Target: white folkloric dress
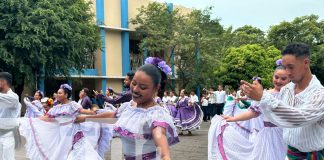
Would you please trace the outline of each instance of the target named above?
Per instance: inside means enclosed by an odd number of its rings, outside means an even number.
[[[247,137],[243,135],[234,127],[228,123],[220,116],[215,116],[212,120],[208,135],[208,160],[239,160],[243,159],[254,160],[284,160],[286,156],[287,150],[287,146],[283,140],[283,130],[270,122],[264,117],[263,119],[264,123],[264,127],[260,129],[252,141]],[[253,105],[249,108],[255,112],[262,115],[258,106]]]
[[[22,136],[26,137],[26,143],[27,157],[33,160],[101,160],[103,159],[96,150],[98,150],[100,142],[100,132],[100,125],[90,122],[86,122],[85,124],[80,124],[74,123],[75,118],[80,114],[79,112],[83,106],[73,101],[66,104],[59,104],[55,106],[47,113],[50,118],[54,120],[50,122],[44,121],[38,118],[25,118],[21,120],[20,132]],[[88,128],[91,126],[93,128]]]
[[[235,122],[228,122],[228,124],[229,124],[237,130],[240,134],[246,138],[254,137],[257,132],[263,127],[263,119],[260,115],[259,117],[250,120]],[[244,112],[248,111],[248,109],[246,109],[250,106],[245,106],[240,100],[240,103],[235,102],[234,98],[228,98],[228,99],[225,104],[223,114],[228,116],[232,116],[232,117]]]
[[[150,160],[159,159],[156,145],[153,138],[152,131],[155,127],[161,127],[166,129],[166,135],[169,146],[170,146],[179,142],[179,140],[174,123],[172,118],[169,114],[166,109],[165,109],[159,105],[154,106],[146,109],[133,106],[132,101],[124,103],[117,111],[116,116],[119,120],[115,123],[114,130],[116,136],[120,137],[122,141],[124,158],[127,160],[141,159]]]

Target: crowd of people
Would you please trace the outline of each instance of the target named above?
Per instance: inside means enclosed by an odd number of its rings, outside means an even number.
[[[188,92],[184,89],[180,90],[179,95],[174,91],[164,91],[168,76],[171,72],[171,68],[161,59],[154,57],[147,58],[144,65],[138,68],[136,72],[129,72],[126,76],[124,82],[125,92],[117,93],[111,88],[107,88],[105,93],[83,88],[80,92],[78,102],[71,100],[72,88],[69,84],[62,84],[52,98],[44,97],[44,92],[37,90],[33,97],[27,96],[22,99],[26,109],[24,117],[20,118],[21,108],[18,95],[11,90],[12,74],[0,71],[0,159],[7,160],[13,160],[15,148],[19,146],[19,137],[23,136],[26,140],[26,157],[33,160],[52,160],[63,159],[76,160],[80,159],[91,160],[98,160],[105,159],[105,154],[109,151],[111,140],[115,137],[119,137],[122,141],[124,160],[139,159],[147,160],[154,159],[171,160],[170,146],[179,143],[179,135],[193,135],[195,130],[199,130],[202,120],[210,124],[208,135],[208,160],[238,160],[243,159],[264,160],[282,160],[288,158],[292,160],[306,159],[315,160],[323,160],[324,152],[324,88],[310,70],[310,51],[307,45],[300,43],[294,43],[287,46],[282,53],[282,59],[277,61],[272,80],[274,88],[267,90],[262,87],[262,78],[257,76],[253,77],[251,83],[242,80],[238,91],[229,91],[228,86],[223,90],[223,85],[219,85],[216,92],[212,86],[209,90],[203,88],[203,94],[198,96],[192,91]],[[92,91],[96,100],[102,102],[102,106],[94,102],[90,96]]]

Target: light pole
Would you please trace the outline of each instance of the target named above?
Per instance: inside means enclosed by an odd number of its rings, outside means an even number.
[[[200,50],[199,39],[200,35],[198,32],[196,35],[196,65],[197,63],[196,68],[196,75],[199,77],[197,78],[201,77],[199,76],[201,72],[200,71]],[[200,94],[201,92],[199,80],[197,81],[196,90],[197,96],[200,97]]]

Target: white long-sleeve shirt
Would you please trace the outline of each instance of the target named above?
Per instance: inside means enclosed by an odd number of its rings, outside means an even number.
[[[284,138],[288,145],[292,146],[303,152],[318,151],[324,149],[324,88],[316,77],[314,74],[311,81],[305,90],[295,95],[294,92],[295,84],[291,83],[287,84],[284,88],[282,88],[278,96],[279,100],[274,97],[268,93],[264,92],[263,96],[260,102],[260,107],[269,120],[280,127],[284,127]]]
[[[197,95],[190,95],[190,101],[193,103],[199,103],[199,100]]]
[[[19,98],[17,94],[15,93],[10,89],[7,93],[0,93],[0,138],[1,136],[1,130],[7,130],[12,129],[17,126],[18,126],[18,117],[20,117],[21,105],[19,102]]]
[[[168,96],[163,96],[162,99],[163,102],[166,103],[170,100],[170,97]]]
[[[208,100],[210,104],[215,104],[216,102],[216,91],[211,92],[208,96]]]
[[[170,103],[176,103],[177,99],[177,97],[176,96],[172,96],[172,98],[171,96],[169,100],[172,102]]]
[[[224,91],[217,91],[215,92],[216,96],[216,103],[218,104],[225,103],[226,97],[226,92]]]

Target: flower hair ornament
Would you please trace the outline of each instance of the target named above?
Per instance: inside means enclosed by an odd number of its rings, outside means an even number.
[[[60,89],[66,89],[70,91],[72,91],[72,87],[68,84],[62,84],[60,87]]]
[[[278,59],[276,62],[276,66],[282,66],[282,59]]]
[[[159,58],[155,57],[148,57],[147,59],[146,57],[145,64],[151,64],[156,66],[157,67],[167,75],[171,75],[172,74],[172,70],[171,69],[166,63],[166,62]]]
[[[54,100],[51,98],[50,97],[47,101],[47,103],[50,107],[51,106],[54,104]]]
[[[45,103],[49,105],[50,106],[51,106],[55,103],[54,102],[52,98],[44,97],[45,98],[41,99],[41,103]]]

